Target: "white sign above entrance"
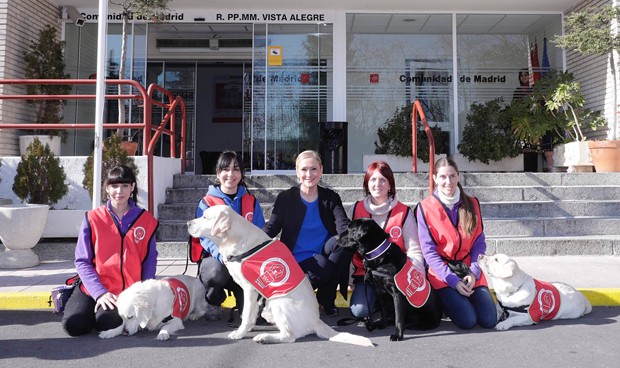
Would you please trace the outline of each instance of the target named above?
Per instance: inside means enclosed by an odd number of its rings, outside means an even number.
[[[280,11],[251,9],[246,11],[214,9],[202,9],[184,9],[179,11],[172,9],[162,17],[164,21],[172,22],[193,23],[263,23],[310,23],[314,24],[321,23],[334,23],[334,11],[320,11],[286,10]],[[96,22],[98,18],[97,9],[77,9],[86,22]],[[115,12],[112,6],[108,16],[108,21],[113,22],[122,20],[120,11]],[[132,16],[129,17],[130,22],[142,21],[141,22],[147,21],[150,19],[137,19]]]

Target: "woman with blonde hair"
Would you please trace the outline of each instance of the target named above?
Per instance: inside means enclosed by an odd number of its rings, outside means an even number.
[[[471,329],[477,324],[485,328],[493,328],[497,321],[495,303],[490,293],[485,277],[478,264],[478,256],[485,254],[486,246],[479,203],[477,199],[466,194],[460,183],[460,175],[456,163],[450,158],[445,157],[438,160],[434,165],[435,175],[436,191],[419,203],[417,210],[418,232],[424,258],[429,266],[428,279],[437,291],[443,305],[444,313],[461,329]]]
[[[291,251],[304,272],[308,275],[313,287],[317,289],[317,299],[325,315],[332,316],[339,312],[334,304],[338,285],[342,296],[347,299],[348,271],[353,251],[339,247],[335,236],[345,231],[350,221],[342,204],[340,196],[332,190],[319,185],[323,169],[320,157],[316,151],[308,150],[300,153],[296,159],[296,174],[300,184],[280,193],[277,197],[269,220],[263,230],[272,238],[280,234],[280,239]]]

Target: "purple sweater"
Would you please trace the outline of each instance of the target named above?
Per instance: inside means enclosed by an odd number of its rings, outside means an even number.
[[[418,233],[423,255],[429,267],[433,269],[439,278],[445,281],[453,290],[460,279],[449,268],[444,262],[442,258],[437,251],[437,247],[430,234],[423,216],[419,207],[417,210]],[[471,259],[470,271],[475,275],[477,279],[480,278],[481,271],[477,261],[480,254],[484,254],[486,250],[486,244],[484,232],[482,232],[480,236],[475,240],[470,251]],[[455,204],[451,211],[444,204],[444,209],[449,215],[453,224],[457,223],[458,210],[461,204],[461,200]]]
[[[94,247],[91,240],[91,232],[89,223],[86,215],[82,223],[76,246],[75,255],[75,267],[80,278],[86,289],[95,300],[108,291],[102,284],[94,266]],[[106,207],[116,223],[120,224],[120,228],[123,234],[127,232],[130,225],[134,223],[142,209],[136,206],[132,200],[129,200],[130,208],[124,216],[120,220],[112,210],[110,205],[110,201],[107,202]],[[156,271],[157,257],[156,240],[154,235],[150,240],[148,256],[143,263],[142,274],[142,280],[155,278]]]

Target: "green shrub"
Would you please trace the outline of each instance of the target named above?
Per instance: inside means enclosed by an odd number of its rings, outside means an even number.
[[[512,112],[510,108],[503,105],[503,98],[498,98],[482,104],[475,102],[470,106],[470,112],[467,116],[467,123],[464,128],[461,142],[458,146],[459,152],[470,161],[479,161],[488,165],[490,161],[499,161],[507,157],[515,157],[521,153],[522,149],[521,143],[512,130]]]
[[[43,204],[52,205],[58,202],[68,191],[64,169],[60,164],[60,160],[51,152],[49,145],[44,145],[36,138],[27,148],[26,152],[21,156],[21,160],[17,167],[17,171],[12,189],[22,202],[34,204]]]
[[[106,194],[103,182],[109,170],[115,166],[121,165],[125,165],[131,168],[136,176],[138,175],[138,168],[133,158],[127,154],[127,152],[121,148],[121,137],[116,134],[114,134],[104,140],[104,147],[102,155],[101,179],[102,179],[101,187],[102,193],[101,198],[103,203],[105,202]],[[92,198],[93,196],[93,169],[94,151],[87,159],[83,167],[84,178],[82,184]]]
[[[408,157],[412,156],[412,130],[411,123],[412,105],[403,106],[395,111],[394,115],[385,122],[384,126],[377,129],[378,142],[375,140],[375,154],[391,154],[399,156]],[[424,162],[429,162],[429,142],[421,122],[417,121],[417,156]],[[432,126],[431,130],[434,138],[436,154],[449,152],[449,134],[443,132],[439,126]]]

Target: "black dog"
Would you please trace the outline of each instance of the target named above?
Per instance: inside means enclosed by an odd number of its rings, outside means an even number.
[[[390,242],[384,243],[389,237],[381,227],[372,219],[358,219],[351,222],[347,231],[340,235],[338,244],[342,247],[355,249],[364,258],[365,279],[376,291],[381,313],[381,319],[378,323],[370,321],[367,325],[367,329],[381,328],[390,324],[392,317],[395,325],[395,333],[389,337],[391,341],[402,341],[405,327],[418,330],[428,330],[436,328],[440,323],[442,315],[441,304],[436,293],[428,283],[430,294],[424,304],[418,308],[413,307],[408,301],[405,295],[398,289],[394,277],[407,264],[407,256],[398,245]],[[378,255],[376,251],[383,243],[384,247]]]

